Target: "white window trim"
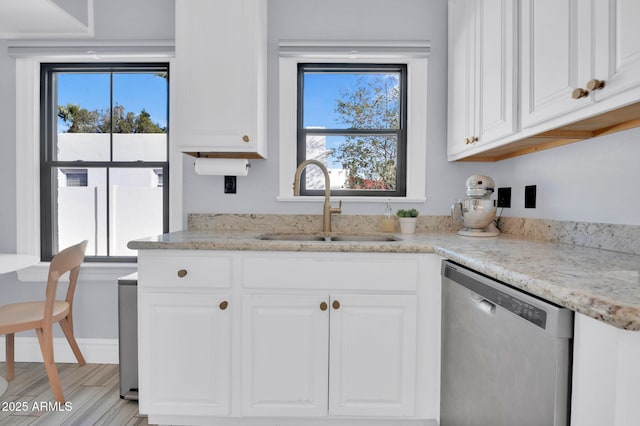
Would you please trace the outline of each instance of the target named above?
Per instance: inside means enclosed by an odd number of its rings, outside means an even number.
[[[92,53],[90,57],[85,55],[26,57],[16,54],[16,232],[18,253],[40,256],[40,90],[40,64],[50,62],[148,62],[167,61],[172,66],[173,53],[135,56],[129,52],[122,56],[111,54],[101,58]],[[182,187],[183,175],[182,154],[175,148],[173,138],[169,137],[169,177],[170,181],[169,204],[170,232],[182,229],[183,204]],[[98,281],[110,280],[137,270],[135,263],[93,262],[82,267],[86,270],[85,278]],[[46,281],[49,262],[41,262],[37,265],[17,272],[20,281]]]
[[[378,202],[382,201],[403,202],[426,202],[426,171],[427,113],[427,76],[430,42],[339,42],[280,41],[279,50],[279,192],[276,200],[290,202],[323,201],[323,196],[293,197],[292,184],[297,162],[297,64],[304,62],[335,63],[390,63],[407,65],[407,189],[405,197],[372,196],[368,197],[348,196],[339,196],[335,198],[342,200],[362,202]]]

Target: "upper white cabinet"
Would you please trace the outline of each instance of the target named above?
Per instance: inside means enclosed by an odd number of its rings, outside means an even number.
[[[593,91],[596,102],[612,97],[619,98],[619,103],[636,102],[640,96],[638,92],[640,85],[640,27],[637,20],[640,15],[640,3],[636,0],[599,0],[594,3],[594,14],[596,24],[594,38],[594,50],[596,54],[595,73],[588,78],[598,80],[606,83],[602,89]]]
[[[516,75],[516,66],[517,18],[514,2],[510,0],[449,0],[449,138],[448,153],[450,157],[460,154],[470,148],[474,148],[513,134],[517,127],[515,79]]]
[[[176,0],[176,59],[171,71],[172,120],[171,133],[180,151],[194,155],[234,158],[266,158],[266,0]]]
[[[640,27],[633,21],[640,13],[640,2],[633,0],[564,0],[480,1],[465,8],[467,1],[450,0],[450,72],[452,76],[449,98],[449,160],[464,159],[482,161],[497,160],[549,148],[638,126],[640,111]],[[517,23],[506,17],[514,17],[514,7],[519,7]],[[516,51],[509,48],[508,40],[516,40]],[[473,108],[465,111],[465,102]],[[474,41],[478,47],[468,47]],[[519,88],[512,83],[519,80]],[[517,73],[505,73],[517,69]],[[468,67],[471,71],[458,67]]]
[[[521,4],[522,10],[521,26],[522,30],[521,51],[522,64],[521,73],[522,96],[521,101],[521,123],[523,128],[540,123],[584,106],[592,101],[586,86],[594,67],[594,53],[590,43],[591,23],[590,14],[591,2],[571,0],[523,0]]]

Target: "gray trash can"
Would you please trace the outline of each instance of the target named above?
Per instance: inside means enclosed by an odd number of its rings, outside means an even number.
[[[138,378],[137,327],[137,272],[131,274],[118,279],[118,293],[119,345],[119,367],[120,389],[120,397],[129,400],[138,400]]]

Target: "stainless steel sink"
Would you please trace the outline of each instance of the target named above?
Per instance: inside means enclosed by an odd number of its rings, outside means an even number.
[[[389,242],[400,241],[400,239],[391,234],[345,234],[337,233],[333,234],[311,233],[271,233],[267,234],[259,235],[258,239],[262,240],[281,241],[312,242]]]

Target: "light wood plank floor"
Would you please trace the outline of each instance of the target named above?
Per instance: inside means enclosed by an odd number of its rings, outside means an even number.
[[[136,401],[127,401],[120,398],[118,365],[98,364],[88,364],[82,367],[75,364],[57,364],[59,374],[67,404],[55,406],[43,363],[16,363],[15,379],[10,382],[6,393],[0,397],[0,425],[82,425],[148,425],[147,417],[138,414],[138,405]],[[4,376],[6,363],[0,363],[0,375]]]

